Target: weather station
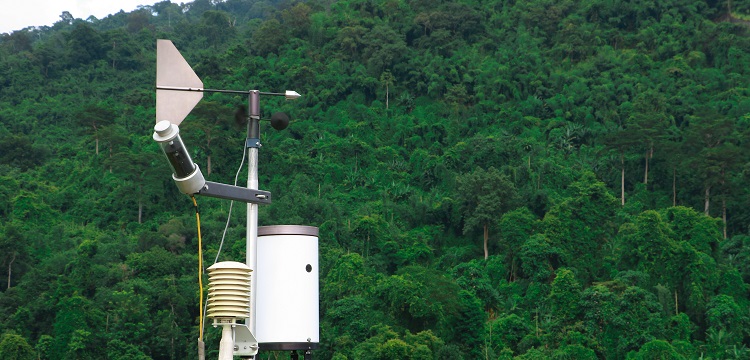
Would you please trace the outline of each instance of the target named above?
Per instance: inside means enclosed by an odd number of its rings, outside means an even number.
[[[260,351],[290,351],[292,359],[299,359],[298,351],[302,351],[304,359],[312,359],[312,351],[319,347],[318,227],[293,225],[258,226],[258,205],[271,204],[271,193],[258,188],[258,152],[260,148],[260,96],[283,96],[288,100],[297,99],[301,95],[291,89],[281,93],[235,90],[204,89],[200,79],[170,40],[157,40],[156,101],[156,123],[153,136],[165,155],[172,170],[172,177],[181,192],[190,196],[196,207],[196,218],[198,223],[200,308],[198,350],[199,360],[206,358],[203,340],[204,318],[212,318],[214,327],[221,327],[222,333],[218,360],[232,360],[234,355],[246,359],[255,359]],[[204,92],[228,93],[247,96],[247,134],[243,155],[248,157],[248,174],[247,187],[206,181],[198,166],[192,159],[180,135],[179,125],[202,98]],[[200,218],[195,195],[212,197],[247,203],[246,258],[244,263],[234,261],[216,262],[208,268],[208,296],[204,307],[202,277],[204,272],[201,250]],[[282,113],[274,113],[270,120],[272,127],[281,131],[289,125],[289,117]]]

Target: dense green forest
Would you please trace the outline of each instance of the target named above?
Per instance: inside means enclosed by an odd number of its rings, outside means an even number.
[[[0,35],[0,359],[195,359],[198,334],[197,232],[192,201],[175,188],[166,162],[153,140],[156,39],[171,39],[208,88],[273,91],[296,90],[304,96],[295,102],[263,97],[262,112],[287,111],[293,118],[288,130],[278,132],[261,123],[260,188],[273,192],[274,203],[260,208],[260,225],[301,224],[320,227],[321,344],[315,359],[750,359],[750,140],[750,2],[725,0],[454,0],[198,0],[180,5],[167,1],[98,19],[81,19],[65,11],[54,25]],[[245,133],[233,115],[246,99],[225,94],[207,94],[182,125],[182,135],[208,180],[233,184],[243,153]],[[228,201],[200,198],[205,265],[215,260],[230,207]],[[220,260],[245,259],[245,206],[234,206]],[[220,330],[206,328],[208,357],[216,358]],[[290,354],[268,352],[261,359],[288,359]]]

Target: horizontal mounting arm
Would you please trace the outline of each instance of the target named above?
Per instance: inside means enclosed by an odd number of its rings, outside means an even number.
[[[262,204],[271,204],[271,193],[267,191],[251,189],[214,182],[206,181],[205,186],[196,194],[203,196],[239,201],[247,203]]]

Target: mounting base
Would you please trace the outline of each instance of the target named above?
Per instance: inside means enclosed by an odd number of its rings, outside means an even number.
[[[236,356],[239,356],[243,358],[249,357],[253,357],[258,354],[259,347],[257,341],[247,326],[242,325],[238,324],[238,325],[234,327],[235,334],[235,350],[233,354]]]

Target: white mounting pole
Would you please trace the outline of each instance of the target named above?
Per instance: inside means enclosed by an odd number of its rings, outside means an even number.
[[[251,90],[248,99],[249,118],[248,119],[248,136],[246,145],[248,148],[248,188],[258,190],[258,151],[260,146],[259,133],[260,108],[259,101],[260,92],[255,90]],[[252,271],[257,274],[257,241],[258,219],[258,204],[247,203],[247,227],[246,262]],[[251,283],[250,306],[250,316],[247,320],[248,327],[252,335],[257,339],[256,328],[256,295],[257,283],[254,279]]]
[[[226,324],[222,324],[222,337],[220,341],[219,353],[218,360],[233,360],[234,343],[233,338],[233,325],[230,323]]]

